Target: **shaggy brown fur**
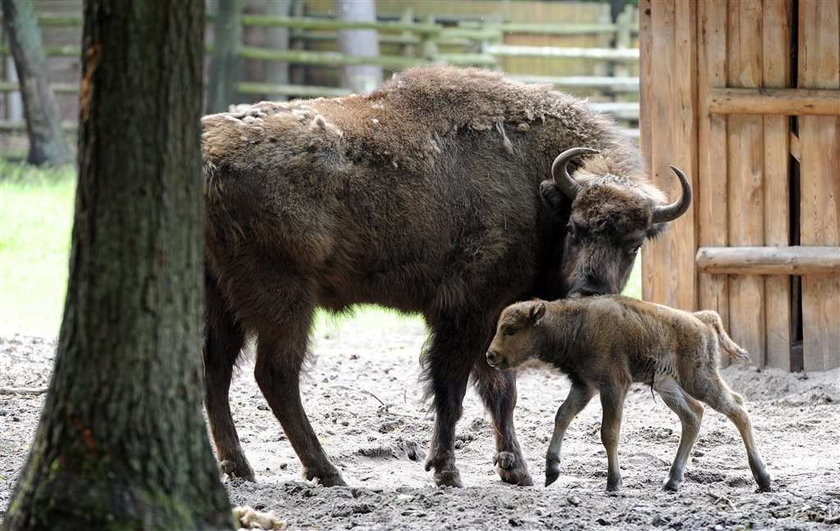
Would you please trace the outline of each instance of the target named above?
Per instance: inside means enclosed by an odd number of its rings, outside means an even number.
[[[255,105],[243,112],[212,115],[203,118],[207,253],[207,321],[205,347],[208,415],[220,458],[231,475],[254,478],[240,447],[227,402],[231,371],[248,330],[258,335],[256,379],[303,463],[306,477],[330,485],[343,484],[338,470],[328,461],[302,409],[298,388],[313,311],[318,306],[337,312],[357,303],[372,303],[424,315],[432,331],[424,363],[436,413],[436,428],[427,466],[435,469],[435,481],[447,485],[461,485],[454,459],[454,431],[470,372],[495,422],[498,473],[506,482],[531,484],[513,429],[512,412],[516,397],[514,375],[492,372],[482,360],[498,313],[509,302],[536,295],[557,298],[579,285],[580,272],[611,271],[593,290],[620,291],[633,260],[621,235],[630,234],[636,247],[654,228],[650,211],[665,198],[647,182],[637,148],[605,118],[587,109],[584,102],[544,87],[522,85],[485,70],[430,67],[406,71],[370,95]],[[602,154],[572,161],[585,189],[576,200],[583,210],[576,216],[595,219],[622,240],[620,249],[593,233],[564,245],[571,203],[548,178],[551,161],[560,152],[575,145],[599,149]],[[578,260],[564,270],[564,253],[586,247],[611,250],[597,265]]]
[[[546,459],[546,486],[558,478],[562,441],[568,425],[594,395],[600,392],[603,411],[601,434],[608,456],[608,490],[617,490],[621,485],[617,448],[624,399],[632,382],[643,382],[651,385],[682,421],[682,438],[665,490],[677,490],[683,479],[685,465],[698,433],[703,412],[702,401],[728,416],[737,427],[746,445],[750,466],[760,490],[769,490],[770,479],[756,446],[749,418],[743,407],[743,399],[726,385],[717,372],[717,359],[721,350],[734,359],[748,359],[747,352],[732,341],[724,329],[719,315],[714,310],[691,313],[620,296],[603,296],[552,302],[532,301],[511,305],[503,311],[499,319],[497,332],[486,354],[488,364],[499,369],[514,368],[531,358],[537,358],[554,366],[569,376],[572,382],[572,389],[556,415],[554,432]]]

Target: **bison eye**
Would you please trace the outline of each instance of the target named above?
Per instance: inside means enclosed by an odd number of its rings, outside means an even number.
[[[632,255],[635,256],[641,248],[641,245],[638,245],[628,252]]]
[[[517,330],[513,327],[505,327],[507,328],[503,329],[503,334],[506,336],[511,336],[515,334]]]

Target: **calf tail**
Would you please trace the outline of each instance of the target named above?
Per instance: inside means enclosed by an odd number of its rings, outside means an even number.
[[[703,322],[710,326],[714,330],[717,335],[720,345],[729,358],[742,360],[750,360],[747,350],[735,343],[727,333],[723,326],[722,320],[717,312],[708,309],[707,311],[695,312],[694,315]]]

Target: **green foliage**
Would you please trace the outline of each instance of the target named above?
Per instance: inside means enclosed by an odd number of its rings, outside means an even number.
[[[66,287],[75,191],[75,173],[73,169],[41,169],[25,165],[12,164],[0,161],[0,274],[0,334],[7,335],[17,332],[52,337],[57,336],[63,309]],[[376,306],[361,306],[344,314],[318,313],[315,325],[317,332],[324,335],[336,335],[345,326],[369,330],[391,330],[407,325],[421,326],[421,319]],[[623,294],[637,298],[641,298],[641,273],[639,259]]]
[[[42,169],[0,161],[0,266],[0,333],[6,335],[17,332],[53,337],[57,335],[64,303],[75,190],[75,173],[72,168],[58,169]]]

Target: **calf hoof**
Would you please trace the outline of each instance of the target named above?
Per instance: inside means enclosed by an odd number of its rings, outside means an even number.
[[[756,491],[757,493],[768,492],[772,492],[769,476],[766,480],[758,483],[758,487]]]
[[[218,465],[221,473],[227,475],[230,479],[239,478],[251,482],[255,482],[254,472],[246,461],[237,461],[225,459],[220,461]]]
[[[319,472],[319,471],[312,469],[304,469],[304,477],[308,480],[316,482],[325,487],[347,486],[346,482],[343,479],[337,469],[333,469]]]
[[[545,485],[546,487],[550,485],[555,482],[558,478],[560,473],[560,463],[558,458],[551,456],[546,459],[546,473],[545,471],[546,478]]]
[[[771,492],[771,480],[768,474],[764,473],[764,474],[758,476],[756,479],[758,486],[757,492]]]
[[[500,478],[507,483],[522,486],[533,486],[533,481],[523,460],[512,452],[502,451],[496,454],[493,461]]]

